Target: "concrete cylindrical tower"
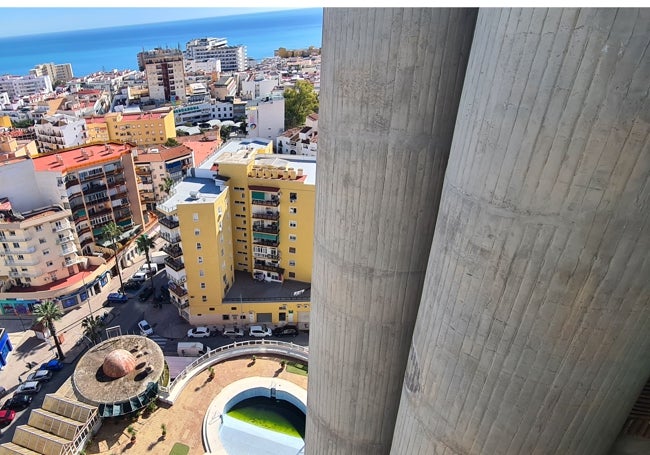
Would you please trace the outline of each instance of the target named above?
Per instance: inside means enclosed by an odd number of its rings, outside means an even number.
[[[650,191],[650,96],[650,9],[480,9],[448,167],[392,445],[393,454],[606,454],[650,372],[650,231],[648,222]]]
[[[388,453],[429,250],[477,11],[457,9],[326,9],[324,15],[323,60],[319,127],[320,131],[311,316],[309,397],[305,448],[310,455],[330,453],[359,455]]]

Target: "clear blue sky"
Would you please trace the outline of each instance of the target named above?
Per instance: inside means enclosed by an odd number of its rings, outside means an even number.
[[[282,7],[216,8],[195,7],[177,8],[146,8],[142,7],[124,8],[112,8],[100,7],[92,8],[70,7],[52,8],[36,6],[25,8],[0,8],[0,17],[2,17],[2,27],[0,27],[0,37],[27,35],[74,30],[87,29],[160,22],[230,15],[245,14],[282,9],[294,9],[306,6]],[[27,0],[28,5],[32,4]]]

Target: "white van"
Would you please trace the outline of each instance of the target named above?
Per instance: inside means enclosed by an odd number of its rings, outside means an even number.
[[[203,344],[199,342],[178,342],[177,350],[178,356],[190,356],[197,357],[202,355],[206,353],[206,350]]]
[[[147,280],[147,274],[144,272],[136,272],[131,278],[132,281],[143,282]]]

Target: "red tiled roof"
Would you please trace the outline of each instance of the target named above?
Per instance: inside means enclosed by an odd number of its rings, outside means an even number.
[[[33,159],[34,166],[36,171],[57,171],[62,172],[81,169],[91,166],[116,160],[123,155],[131,152],[132,146],[129,144],[124,144],[117,142],[111,142],[106,144],[88,144],[54,152],[48,154],[35,157]],[[82,150],[85,151],[88,156],[82,155]]]

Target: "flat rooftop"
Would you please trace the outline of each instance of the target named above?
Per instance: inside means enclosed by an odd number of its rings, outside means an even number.
[[[282,283],[268,282],[259,282],[253,279],[250,273],[242,271],[235,271],[235,279],[233,284],[224,298],[222,302],[226,303],[256,301],[267,301],[271,302],[286,301],[310,301],[310,295],[311,283],[293,280],[286,280]],[[298,295],[293,295],[298,292]]]
[[[131,153],[131,145],[119,143],[97,143],[58,151],[45,155],[38,156],[33,158],[34,167],[36,171],[55,171],[62,172],[81,169],[96,165],[113,161],[119,160],[121,156],[127,153]]]
[[[217,185],[213,179],[191,177],[187,177],[172,188],[173,194],[163,203],[159,203],[158,206],[161,210],[168,212],[173,212],[178,204],[191,203],[201,203],[214,202],[225,190],[225,185]]]

